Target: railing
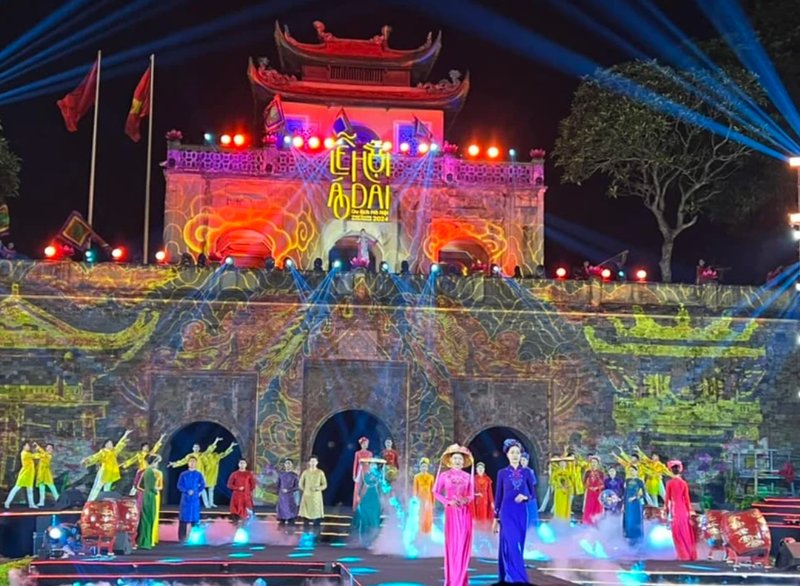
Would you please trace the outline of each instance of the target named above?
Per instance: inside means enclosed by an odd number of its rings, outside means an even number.
[[[299,155],[291,149],[281,149],[271,146],[262,149],[228,150],[213,147],[173,145],[169,147],[165,168],[167,173],[195,173],[207,175],[219,175],[308,180],[310,176],[318,175],[318,165],[308,160],[308,154]],[[420,158],[394,155],[392,159],[392,169],[393,181],[401,184],[416,183],[432,185],[485,186],[498,185],[522,188],[544,187],[544,162],[540,158],[528,163],[472,161],[458,158],[449,154],[427,155],[433,158],[431,165],[422,164]],[[315,156],[327,158],[327,150]]]
[[[681,306],[694,313],[750,317],[757,311],[759,316],[798,319],[794,309],[797,293],[792,289],[780,293],[760,287],[717,285],[697,285],[529,279],[514,280],[481,276],[463,277],[438,276],[433,290],[429,285],[430,275],[413,275],[367,274],[350,272],[336,275],[330,283],[330,294],[321,302],[332,303],[353,298],[358,284],[364,283],[369,294],[362,303],[427,306],[435,304],[434,295],[452,299],[455,306],[498,308],[519,311],[550,311],[568,308],[582,311],[631,313],[638,306],[650,308],[648,312],[671,315]],[[198,290],[203,290],[206,299],[308,302],[294,277],[289,272],[215,267],[140,266],[109,263],[90,265],[75,262],[19,261],[0,261],[0,299],[9,294],[30,294],[129,297],[172,299],[195,298]],[[300,274],[310,289],[314,290],[325,280],[325,274],[305,271]]]

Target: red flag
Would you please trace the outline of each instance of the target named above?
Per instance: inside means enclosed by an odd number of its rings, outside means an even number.
[[[128,115],[125,127],[125,132],[133,141],[138,143],[141,138],[141,120],[150,114],[150,95],[151,69],[149,66],[147,70],[140,80],[134,92],[131,109]]]
[[[77,131],[77,125],[80,120],[95,103],[96,92],[98,79],[99,60],[96,60],[91,70],[77,88],[56,103],[60,109],[68,130],[71,132]]]

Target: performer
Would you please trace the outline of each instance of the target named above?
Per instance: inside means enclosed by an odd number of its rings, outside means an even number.
[[[413,492],[413,496],[419,500],[419,533],[426,535],[430,534],[432,529],[434,501],[433,488],[435,479],[433,475],[429,473],[429,466],[430,462],[428,458],[422,458],[420,462],[420,472],[414,476]]]
[[[280,525],[288,525],[293,526],[298,515],[298,503],[299,477],[293,469],[293,460],[286,458],[284,461],[284,471],[279,474],[276,486],[278,494],[278,499],[276,509],[276,516]]]
[[[570,463],[574,463],[574,459],[570,458],[556,458],[554,466],[550,476],[551,489],[554,495],[553,510],[553,520],[568,521],[571,519],[572,502],[575,493],[574,482],[574,473],[569,467]]]
[[[476,464],[475,488],[475,497],[472,503],[472,512],[474,521],[478,524],[490,523],[495,518],[494,511],[494,493],[492,480],[485,473],[485,464],[481,462]]]
[[[528,529],[535,528],[539,526],[538,503],[535,489],[527,503],[528,511]],[[523,451],[520,458],[520,465],[524,468],[529,469],[534,479],[534,486],[537,482],[536,475],[529,465],[530,463],[530,456],[527,452]]]
[[[300,504],[299,514],[304,520],[304,527],[312,523],[315,528],[319,528],[324,517],[324,512],[322,492],[327,489],[327,480],[324,472],[318,469],[318,458],[312,454],[309,460],[307,469],[302,472],[299,482],[299,488],[302,492],[302,496]]]
[[[638,450],[645,473],[646,496],[648,503],[652,506],[659,506],[659,497],[665,501],[665,490],[663,480],[664,475],[672,477],[671,471],[661,462],[658,454],[654,453],[649,458],[640,450]]]
[[[384,443],[385,448],[381,454],[381,458],[387,462],[384,470],[385,480],[390,483],[392,483],[397,479],[399,467],[399,453],[393,447],[393,439],[387,439]]]
[[[627,477],[625,481],[623,522],[623,531],[624,535],[632,545],[638,544],[641,540],[643,536],[643,531],[644,517],[643,519],[645,487],[643,482],[638,476],[639,471],[637,466],[630,465],[627,472]]]
[[[696,542],[695,535],[689,518],[694,512],[691,505],[688,483],[682,478],[683,466],[680,461],[674,460],[667,463],[674,478],[667,482],[665,501],[665,506],[671,518],[671,525],[673,540],[678,560],[685,561],[697,560]]]
[[[183,458],[174,462],[169,462],[168,467],[173,468],[187,465],[190,457],[195,458],[196,464],[196,469],[204,478],[204,484],[205,482],[205,455],[213,452],[216,450],[216,446],[223,438],[216,438],[214,442],[210,445],[208,447],[205,452],[201,452],[200,445],[195,443],[192,448],[192,451]],[[200,497],[205,507],[210,508],[206,491],[204,490]]]
[[[360,465],[360,460],[364,458],[373,458],[373,453],[368,449],[369,445],[369,439],[365,437],[361,437],[359,440],[360,449],[354,454],[353,471],[352,477],[355,484],[353,498],[353,511],[357,511],[358,501],[358,496],[360,493],[359,479]]]
[[[595,525],[598,518],[602,516],[604,510],[600,500],[600,493],[605,487],[605,476],[600,467],[599,457],[593,456],[590,461],[590,469],[584,473],[584,485],[586,489],[584,497],[582,523],[590,525]]]
[[[467,586],[469,565],[472,547],[472,536],[473,526],[470,502],[474,499],[474,476],[462,470],[464,466],[472,466],[473,462],[471,452],[465,447],[453,443],[443,454],[433,491],[436,499],[445,506],[445,521],[444,540],[445,544],[444,561],[444,586]],[[444,472],[440,471],[442,466],[448,469]]]
[[[227,487],[231,490],[230,511],[232,516],[236,519],[243,521],[247,519],[253,515],[254,507],[252,495],[256,487],[256,482],[254,474],[247,470],[247,461],[242,457],[238,463],[238,470],[232,473],[229,477],[227,483]]]
[[[156,455],[157,461],[151,466],[156,478],[155,514],[154,517],[152,545],[155,546],[159,541],[159,525],[160,515],[161,495],[164,488],[163,474],[159,467],[162,461],[161,456]]]
[[[35,461],[40,458],[38,451],[38,446],[35,442],[33,445],[37,452],[31,452],[31,444],[28,442],[24,442],[20,453],[21,467],[15,485],[8,495],[4,505],[5,509],[9,509],[12,502],[16,495],[22,488],[26,489],[28,505],[30,509],[36,509],[39,507],[34,503],[33,492],[33,486],[36,474]]]
[[[612,466],[608,468],[608,476],[604,482],[604,490],[610,490],[616,494],[619,500],[614,503],[612,507],[608,511],[612,514],[619,514],[622,510],[624,498],[624,483],[621,479],[617,477],[617,471],[616,467]]]
[[[177,487],[181,494],[181,498],[179,512],[179,526],[178,533],[179,541],[185,541],[187,534],[187,524],[190,530],[200,519],[200,510],[201,494],[204,494],[205,488],[205,481],[202,473],[197,470],[198,459],[194,456],[188,456],[188,470],[183,472],[179,477]]]
[[[503,448],[509,462],[509,466],[498,471],[493,528],[494,532],[499,534],[498,565],[500,582],[518,583],[529,584],[523,556],[528,525],[528,517],[529,511],[528,502],[535,499],[536,481],[532,470],[521,465],[522,446],[518,440],[506,439]]]
[[[359,504],[353,519],[353,527],[358,535],[359,545],[366,548],[370,546],[380,533],[381,515],[381,502],[380,493],[385,482],[382,472],[379,467],[385,465],[386,461],[382,459],[365,458],[361,460],[361,470]]]
[[[158,478],[155,469],[160,461],[160,457],[156,455],[147,455],[146,460],[146,470],[140,475],[136,489],[142,496],[140,511],[140,520],[137,541],[137,548],[142,549],[151,549],[154,544],[154,537],[157,533],[158,522],[157,501],[159,490]]]
[[[157,456],[163,444],[163,440],[167,436],[163,433],[151,450],[148,442],[142,443],[139,451],[122,463],[121,466],[124,470],[135,464],[137,465],[137,470],[132,487],[130,492],[130,496],[134,496],[141,493],[137,490],[141,476],[148,467],[148,456]]]
[[[87,466],[98,464],[98,469],[96,475],[95,481],[89,495],[87,502],[96,500],[101,491],[108,492],[112,490],[113,484],[120,479],[120,471],[117,457],[125,447],[128,441],[128,436],[133,432],[127,429],[121,439],[115,445],[111,439],[105,441],[103,448],[93,455],[82,460],[81,464]]]
[[[204,462],[203,464],[204,470],[203,470],[206,487],[208,504],[209,508],[218,508],[214,501],[214,493],[219,477],[220,461],[231,454],[238,443],[232,442],[225,451],[220,453],[216,452],[216,444],[212,444],[213,449],[209,448],[203,455]]]
[[[36,474],[36,484],[39,489],[39,500],[38,507],[45,507],[45,496],[46,488],[49,488],[54,500],[58,500],[59,494],[55,486],[51,465],[54,452],[54,444],[48,443],[44,449],[37,445],[36,452],[39,457]]]

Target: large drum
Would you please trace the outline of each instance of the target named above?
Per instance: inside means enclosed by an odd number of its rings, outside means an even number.
[[[730,512],[724,516],[721,526],[722,535],[729,554],[735,561],[742,557],[749,557],[756,561],[768,562],[771,545],[771,534],[766,521],[758,509],[749,509],[741,512]]]
[[[646,504],[644,507],[644,516],[643,514],[645,520],[657,521],[659,523],[664,524],[668,524],[668,514],[665,508],[651,506]]]
[[[699,518],[699,523],[698,525],[699,533],[698,537],[713,549],[722,547],[723,543],[723,538],[721,530],[722,521],[727,512],[712,510],[707,512]]]
[[[85,504],[81,514],[80,525],[82,537],[106,539],[113,539],[117,531],[118,517],[116,503],[113,501],[90,501]]]
[[[117,531],[121,533],[123,532],[127,533],[131,536],[131,540],[135,543],[140,517],[138,506],[135,498],[123,498],[116,501],[117,511]]]

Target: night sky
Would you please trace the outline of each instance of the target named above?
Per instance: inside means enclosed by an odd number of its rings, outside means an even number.
[[[472,87],[466,105],[447,133],[447,140],[465,147],[473,141],[526,153],[532,147],[552,150],[559,120],[566,116],[578,80],[507,49],[503,31],[495,31],[496,45],[449,23],[447,17],[435,22],[412,3],[329,2],[282,2],[293,10],[282,10],[176,50],[156,53],[154,173],[151,251],[161,245],[164,181],[157,165],[165,156],[165,133],[173,128],[182,130],[185,143],[200,143],[204,132],[252,132],[253,104],[245,72],[249,56],[266,56],[277,65],[273,36],[275,18],[288,25],[294,37],[311,43],[317,39],[311,21],[321,20],[338,37],[371,38],[385,24],[392,25],[391,46],[408,49],[422,44],[428,31],[443,30],[443,49],[431,80],[445,79],[450,70],[470,71]],[[92,124],[90,112],[74,134],[67,132],[55,102],[68,91],[61,90],[13,104],[0,105],[0,119],[14,151],[23,159],[22,197],[11,201],[12,239],[22,254],[37,258],[72,209],[86,213]],[[549,271],[560,265],[578,265],[585,258],[597,263],[628,247],[631,251],[629,266],[656,272],[660,241],[654,218],[635,199],[609,200],[601,180],[579,186],[563,185],[551,158],[547,157],[546,262]],[[141,250],[146,143],[134,144],[122,132],[134,88],[148,64],[144,56],[136,72],[102,81],[95,228],[110,243]],[[697,258],[733,269],[725,276],[730,283],[761,283],[769,269],[797,261],[797,249],[790,236],[785,214],[793,208],[792,200],[772,205],[753,221],[735,230],[702,222],[678,238],[674,261],[675,280],[693,280]],[[243,0],[160,0],[173,8],[38,69],[24,78],[0,84],[0,93],[83,64],[91,64],[98,48],[108,56],[220,18],[256,3]],[[540,0],[505,0],[489,4],[518,23],[606,66],[626,58]],[[62,3],[49,0],[0,2],[0,46],[18,37]],[[694,38],[705,38],[712,34],[690,0],[660,2],[674,22]],[[96,20],[128,4],[114,0],[97,0],[104,6],[91,17]]]

